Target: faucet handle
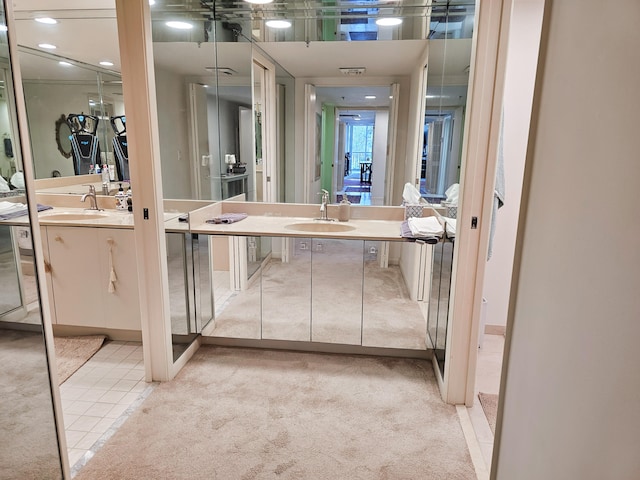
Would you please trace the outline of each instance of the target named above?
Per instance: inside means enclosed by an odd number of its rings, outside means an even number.
[[[89,188],[89,193],[95,193],[95,186],[90,184],[83,184],[83,186],[88,186]]]

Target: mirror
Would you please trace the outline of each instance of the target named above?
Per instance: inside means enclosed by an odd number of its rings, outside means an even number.
[[[385,242],[305,237],[235,237],[213,236],[215,316],[214,328],[205,334],[216,338],[305,342],[423,351],[434,348],[427,340],[428,278],[423,273],[431,264],[432,245],[404,242]],[[259,260],[249,258],[255,245],[262,243],[271,244],[270,254]],[[244,254],[236,255],[243,245],[249,246]],[[258,269],[246,269],[253,260]]]
[[[65,114],[61,114],[60,118],[56,121],[55,126],[56,144],[57,142],[58,151],[66,158],[70,158],[72,154],[71,135],[71,129],[67,123],[67,119]]]
[[[2,403],[0,410],[0,429],[3,433],[3,440],[0,444],[0,463],[3,475],[13,478],[42,478],[61,479],[63,475],[47,356],[47,347],[42,322],[34,261],[34,252],[27,206],[28,200],[23,190],[0,191],[0,285],[0,361],[3,367],[0,376],[0,396]],[[4,179],[22,171],[22,156],[17,127],[15,101],[5,28],[0,34],[0,62],[2,74],[0,78],[0,126],[4,139],[3,159],[0,154],[0,167]],[[4,5],[0,5],[0,25],[5,25]],[[9,213],[17,211],[24,214],[13,218]]]
[[[85,64],[72,59],[54,55],[21,46],[19,56],[23,79],[23,84],[36,178],[49,178],[57,175],[66,176],[88,173],[91,165],[98,163],[116,166],[113,142],[115,134],[111,124],[111,117],[124,115],[124,107],[121,82],[118,74]],[[76,129],[95,144],[96,149],[84,151],[78,147],[75,154],[72,145]],[[80,125],[76,118],[94,119],[91,123]],[[114,180],[128,179],[116,175],[114,167]],[[19,31],[18,42],[23,40]]]

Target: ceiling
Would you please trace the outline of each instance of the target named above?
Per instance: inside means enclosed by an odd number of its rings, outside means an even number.
[[[82,65],[95,66],[105,59],[114,62],[113,66],[99,68],[120,72],[120,62],[114,0],[93,0],[89,2],[78,0],[14,0],[14,15],[16,19],[17,41],[19,45],[42,51],[38,44],[44,42],[56,45],[53,54],[76,60],[74,67],[62,67],[45,52],[43,56],[21,55],[21,66],[24,79],[82,80],[95,78],[90,71],[82,69]],[[366,84],[366,78],[372,78],[372,84],[380,84],[378,77],[397,79],[411,74],[428,43],[430,51],[429,76],[450,76],[457,83],[463,83],[468,76],[468,60],[471,50],[471,39],[448,40],[446,45],[447,63],[444,62],[445,42],[421,40],[336,41],[332,42],[260,42],[259,46],[294,77],[342,77],[340,67],[362,67],[367,70],[358,80],[358,84]],[[154,60],[158,66],[186,75],[214,77],[205,67],[217,65],[233,69],[238,76],[249,76],[251,42],[218,42],[217,58],[214,43],[176,42],[154,43]],[[353,90],[344,87],[334,93],[329,89],[326,94],[334,100],[337,105],[361,106],[363,94],[360,88]],[[38,16],[51,16],[59,21],[54,25],[46,25],[33,21]],[[200,1],[175,0],[178,5],[188,3],[202,5]]]

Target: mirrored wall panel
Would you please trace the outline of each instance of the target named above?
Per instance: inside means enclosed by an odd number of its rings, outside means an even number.
[[[3,438],[0,444],[0,478],[42,478],[61,479],[63,474],[55,418],[46,344],[42,322],[28,206],[31,196],[26,194],[24,181],[22,156],[17,129],[15,99],[8,50],[8,34],[15,34],[0,28],[0,130],[4,143],[0,151],[0,384],[0,429]],[[0,3],[0,25],[6,26],[4,5]]]

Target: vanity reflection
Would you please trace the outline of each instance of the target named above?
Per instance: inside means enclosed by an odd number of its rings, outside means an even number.
[[[308,342],[424,351],[432,347],[427,339],[426,303],[429,299],[421,293],[428,290],[428,277],[413,267],[422,262],[424,268],[431,268],[431,245],[415,243],[304,237],[259,237],[262,242],[269,241],[272,247],[271,254],[262,261],[259,269],[245,278],[243,247],[248,238],[235,236],[213,236],[214,293],[215,317],[204,335],[222,338]]]

